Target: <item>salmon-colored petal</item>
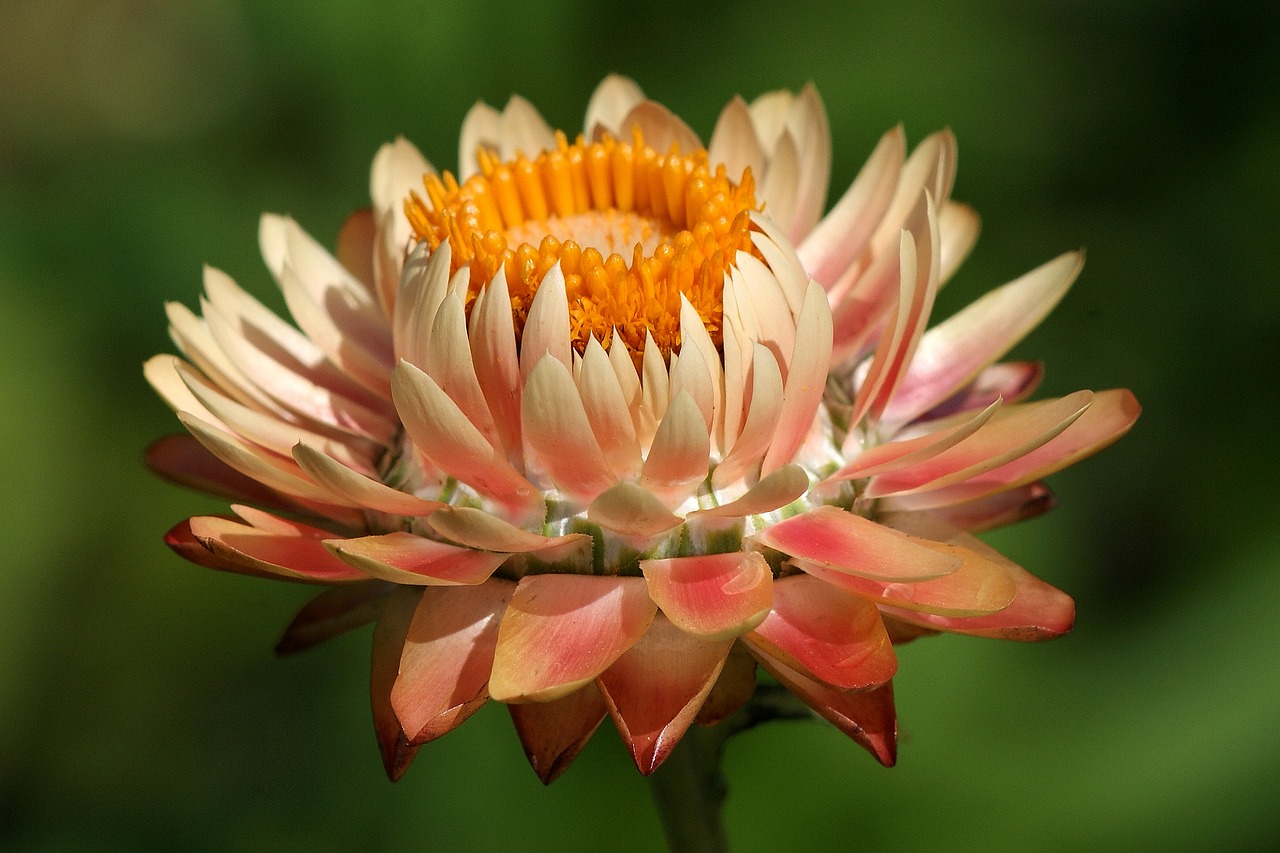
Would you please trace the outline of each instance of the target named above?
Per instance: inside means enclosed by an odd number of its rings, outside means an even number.
[[[772,604],[773,579],[769,565],[760,554],[753,552],[728,553],[646,560],[640,562],[650,596],[671,622],[683,631],[708,639],[732,638],[755,628],[766,616]]]
[[[457,587],[437,587],[424,590],[406,635],[397,678],[390,694],[391,703],[409,741],[416,744],[426,743],[450,731],[481,707],[488,698],[487,688],[499,622],[515,587],[511,581],[495,579],[477,586]]]
[[[569,368],[552,356],[546,354],[531,372],[523,389],[522,406],[522,427],[525,440],[537,457],[538,463],[558,488],[572,499],[585,504],[618,481],[594,436],[585,408]]]
[[[597,683],[606,700],[618,731],[630,750],[637,767],[643,775],[648,775],[664,761],[692,723],[718,676],[733,642],[731,638],[711,640],[690,636],[659,614],[653,620],[647,632],[598,677]]]
[[[750,701],[756,691],[756,662],[743,643],[738,642],[733,644],[715,683],[705,700],[696,718],[696,724],[704,726],[712,726],[724,720],[739,710]]]
[[[444,505],[439,501],[423,499],[411,494],[397,490],[350,468],[317,449],[302,443],[293,448],[293,458],[312,480],[338,498],[366,508],[395,515],[410,516],[426,516]]]
[[[477,429],[468,422],[456,405],[430,377],[414,366],[402,361],[396,370],[393,380],[393,394],[406,431],[420,450],[443,471],[499,502],[517,524],[540,520],[545,514],[545,505],[538,490],[510,466]]]
[[[957,570],[963,561],[960,557],[934,548],[935,543],[909,535],[833,506],[821,506],[764,528],[754,536],[755,541],[786,554],[837,572],[886,581],[917,581],[941,577]]]
[[[445,507],[430,515],[427,522],[437,533],[453,541],[471,548],[507,553],[533,553],[573,543],[588,545],[592,538],[584,534],[569,534],[557,537],[550,537],[524,530],[481,510],[469,507]]]
[[[886,683],[896,671],[897,661],[891,643],[874,605],[859,596],[836,589],[814,577],[798,574],[778,579],[773,585],[774,605],[766,619],[753,631],[743,636],[743,640],[753,651],[758,650],[794,669],[829,686],[844,689],[868,689]]]
[[[636,484],[623,482],[601,493],[589,506],[587,512],[588,521],[625,536],[646,537],[656,536],[680,526],[682,519],[668,511],[666,505],[646,489]]]
[[[1067,429],[1081,417],[1093,403],[1093,392],[1079,391],[1062,398],[1004,407],[993,414],[989,422],[974,434],[944,451],[907,467],[878,476],[872,480],[865,493],[868,498],[908,492],[923,488],[936,489],[962,482],[1024,456],[1047,443]]]
[[[228,519],[216,517],[198,517],[189,520],[191,532],[205,547],[221,558],[248,565],[260,571],[297,579],[306,579],[330,583],[346,581],[367,580],[367,575],[342,562],[327,552],[318,536],[333,536],[330,532],[317,529],[310,535],[269,532]]]
[[[328,583],[323,581],[283,574],[276,570],[258,569],[255,564],[239,555],[231,552],[216,553],[195,536],[190,527],[191,519],[186,519],[167,531],[164,538],[165,544],[181,557],[197,565],[216,570],[268,579],[296,581],[302,583]]]
[[[330,587],[316,595],[305,604],[286,628],[275,648],[276,655],[288,655],[298,653],[327,640],[375,621],[382,610],[385,600],[396,587],[381,581],[370,580]]]
[[[366,575],[400,584],[421,585],[472,585],[484,583],[509,556],[470,549],[426,539],[403,531],[349,539],[326,539],[323,544],[333,555]]]
[[[344,269],[349,271],[372,297],[376,298],[377,294],[374,276],[373,255],[376,239],[376,218],[371,208],[362,208],[350,214],[340,227],[335,244],[335,257]]]
[[[506,705],[531,766],[544,784],[550,784],[566,770],[597,729],[608,712],[607,704],[594,682],[588,682],[583,688],[554,701]]]
[[[897,728],[891,681],[869,691],[847,691],[830,688],[758,649],[753,647],[752,652],[769,673],[816,712],[864,748],[884,766],[891,767],[896,763]]]
[[[1091,407],[1066,429],[1035,449],[1011,461],[951,486],[886,499],[885,509],[932,509],[980,499],[1010,489],[1017,488],[1049,475],[1105,448],[1125,434],[1133,426],[1142,408],[1129,390],[1119,389],[1094,393]]]
[[[957,616],[978,616],[997,612],[1009,606],[1016,594],[1017,582],[1001,563],[970,549],[953,544],[937,542],[931,544],[941,556],[962,561],[957,569],[942,577],[914,582],[897,582],[878,580],[832,569],[804,560],[795,560],[796,565],[812,575],[830,584],[846,589],[877,603],[916,611]]]
[[[949,397],[973,379],[982,369],[1002,356],[1043,319],[1064,295],[1083,267],[1083,253],[1069,252],[990,292],[924,334],[899,388],[884,410],[883,422],[899,425],[913,419]]]
[[[596,678],[644,634],[657,610],[641,578],[547,574],[527,576],[520,581],[500,628],[489,690],[493,699],[506,702],[547,701],[566,696]]]
[[[421,594],[421,588],[399,586],[386,600],[374,629],[370,689],[375,731],[387,776],[394,782],[402,777],[418,751],[418,747],[409,743],[390,700],[391,693],[398,675],[404,642]]]

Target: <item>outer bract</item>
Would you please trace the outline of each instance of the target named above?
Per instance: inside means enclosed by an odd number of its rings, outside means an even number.
[[[459,173],[441,175],[404,139],[382,147],[372,165],[372,207],[349,218],[331,255],[289,218],[264,216],[259,244],[297,326],[280,319],[221,272],[207,268],[199,315],[170,304],[171,335],[184,357],[155,356],[145,374],[190,432],[155,443],[148,460],[165,477],[231,498],[234,516],[189,518],[167,534],[170,546],[199,565],[326,586],[289,626],[280,648],[290,652],[374,620],[374,717],[388,773],[398,778],[420,745],[450,731],[489,699],[507,703],[533,768],[545,782],[560,774],[608,715],[645,774],[658,767],[691,724],[715,724],[750,699],[758,665],[887,764],[895,760],[894,643],[938,630],[1028,641],[1057,637],[1073,625],[1073,601],[981,544],[972,533],[1044,512],[1053,501],[1041,478],[1111,443],[1133,424],[1139,408],[1128,391],[1079,392],[1060,399],[1023,403],[1041,377],[1039,365],[998,360],[1056,304],[1081,269],[1080,253],[1059,256],[929,329],[933,299],[976,239],[977,215],[949,198],[957,155],[949,132],[928,137],[908,157],[901,129],[887,132],[852,185],[824,217],[831,151],[823,105],[812,87],[728,104],[706,149],[684,124],[628,80],[611,76],[596,90],[577,140],[551,131],[529,103],[514,97],[501,112],[478,104],[463,122]]]

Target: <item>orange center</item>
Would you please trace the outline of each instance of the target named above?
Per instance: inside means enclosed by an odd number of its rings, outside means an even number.
[[[757,255],[750,234],[750,212],[758,209],[749,169],[736,184],[727,179],[723,165],[711,172],[705,149],[682,155],[675,146],[664,156],[645,144],[638,128],[630,145],[605,135],[599,142],[569,144],[563,133],[556,133],[556,149],[541,152],[532,161],[519,152],[513,161],[502,162],[487,148],[476,152],[480,170],[460,185],[451,174],[425,176],[426,201],[413,192],[404,207],[418,239],[427,241],[432,250],[447,240],[452,248],[452,272],[469,264],[468,311],[480,289],[502,268],[509,288],[517,336],[521,334],[530,305],[544,275],[558,262],[566,280],[573,344],[581,353],[592,336],[608,347],[615,329],[634,357],[639,356],[650,333],[666,358],[679,346],[680,295],[686,296],[720,347],[723,279],[739,250]]]

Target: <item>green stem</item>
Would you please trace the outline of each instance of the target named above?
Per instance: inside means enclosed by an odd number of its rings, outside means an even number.
[[[650,787],[670,853],[728,853],[729,848],[723,822],[722,809],[727,792],[727,787],[720,765],[724,744],[733,735],[769,720],[812,719],[812,712],[796,697],[777,685],[761,684],[747,705],[716,726],[706,728],[695,725],[690,728],[662,765],[649,776]]]
[[[722,807],[726,793],[726,785],[720,769],[721,747],[728,734],[717,730],[722,727],[706,728],[692,726],[663,764],[649,776],[650,788],[671,853],[728,853],[728,844],[722,817]]]

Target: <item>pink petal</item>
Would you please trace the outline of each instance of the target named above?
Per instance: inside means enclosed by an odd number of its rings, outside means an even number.
[[[959,545],[938,542],[931,545],[943,556],[962,561],[958,569],[942,577],[914,582],[886,582],[838,571],[803,560],[795,561],[796,565],[815,577],[879,604],[932,613],[957,616],[974,616],[990,614],[1008,607],[1016,593],[1016,581],[1001,563]]]
[[[949,487],[886,499],[885,509],[932,509],[980,499],[999,492],[1019,487],[1049,475],[1105,448],[1125,434],[1133,425],[1141,411],[1140,405],[1129,390],[1119,389],[1095,393],[1091,407],[1069,427],[1036,449],[1012,461]]]
[[[956,529],[976,533],[1001,527],[1038,516],[1053,508],[1057,504],[1054,495],[1042,482],[1035,482],[1028,485],[993,494],[976,500],[930,510],[929,514]]]
[[[216,517],[197,517],[189,520],[191,532],[204,546],[220,558],[252,567],[259,571],[296,579],[309,579],[328,583],[357,580],[367,580],[367,576],[335,558],[325,550],[321,540],[333,536],[330,531],[298,525],[299,533],[268,532],[232,520]]]
[[[886,683],[896,671],[897,659],[875,606],[861,597],[838,590],[813,577],[798,573],[774,582],[774,606],[771,612],[756,630],[743,636],[743,640],[753,651],[757,650],[829,686],[844,689],[868,689]]]
[[[941,453],[908,467],[876,477],[864,493],[871,498],[923,489],[936,489],[973,479],[986,472],[1031,453],[1065,431],[1082,416],[1093,403],[1093,392],[1079,391],[1062,398],[1004,407],[993,414],[989,422],[973,435]]]
[[[470,549],[431,540],[402,531],[350,539],[326,539],[324,544],[334,555],[367,575],[400,584],[421,585],[472,585],[484,583],[509,556]]]
[[[889,767],[896,763],[897,729],[891,681],[870,691],[846,691],[834,689],[812,679],[757,649],[752,649],[753,653],[768,672],[790,691],[799,697],[817,713],[835,726],[869,752],[884,766]]]
[[[664,761],[692,723],[718,676],[733,642],[731,638],[712,640],[696,638],[682,631],[659,614],[653,620],[647,632],[612,664],[597,680],[622,739],[628,745],[637,767],[643,775],[648,775]]]
[[[672,623],[682,630],[707,639],[732,638],[753,629],[764,620],[772,604],[773,578],[768,564],[760,554],[753,552],[734,552],[640,561],[640,566],[646,581],[649,595]]]
[[[391,585],[374,580],[329,587],[308,601],[289,624],[275,648],[276,655],[288,655],[298,653],[325,641],[375,621],[382,610],[387,596],[395,589]]]
[[[510,581],[495,579],[475,587],[438,587],[424,590],[407,633],[399,666],[399,674],[390,695],[392,705],[409,741],[416,744],[425,743],[450,731],[481,707],[488,698],[487,686],[500,619],[516,586]]]
[[[1018,402],[1031,394],[1039,385],[1044,373],[1043,363],[1019,361],[993,364],[980,372],[973,382],[922,416],[919,420],[928,421],[959,413],[985,408],[998,399],[1006,403]]]
[[[837,572],[886,581],[915,581],[941,577],[957,570],[963,561],[956,556],[934,548],[935,543],[906,534],[833,506],[821,506],[767,527],[755,534],[755,541],[786,554]]]
[[[489,688],[492,699],[505,702],[547,701],[566,696],[596,678],[645,633],[656,611],[641,578],[546,574],[523,577],[502,621]]]
[[[390,696],[399,671],[403,647],[421,592],[420,588],[398,587],[386,600],[374,631],[370,686],[370,690],[375,730],[387,775],[393,782],[401,778],[418,751],[418,747],[409,743],[391,703]]]
[[[549,784],[565,771],[596,730],[608,712],[607,705],[595,682],[589,682],[579,690],[554,701],[506,705],[531,766],[544,784]]]
[[[949,397],[975,377],[985,367],[1002,356],[1043,319],[1062,297],[1078,275],[1083,264],[1083,255],[1077,251],[1064,254],[1019,278],[989,293],[924,334],[899,389],[885,409],[883,419],[886,423],[897,424],[908,422]]]
[[[308,583],[323,583],[325,582],[281,573],[277,570],[259,569],[250,561],[237,554],[226,552],[219,554],[211,550],[193,534],[190,524],[193,519],[187,519],[176,525],[167,532],[164,537],[166,545],[181,557],[197,565],[216,570],[262,578],[278,580],[282,579]]]

